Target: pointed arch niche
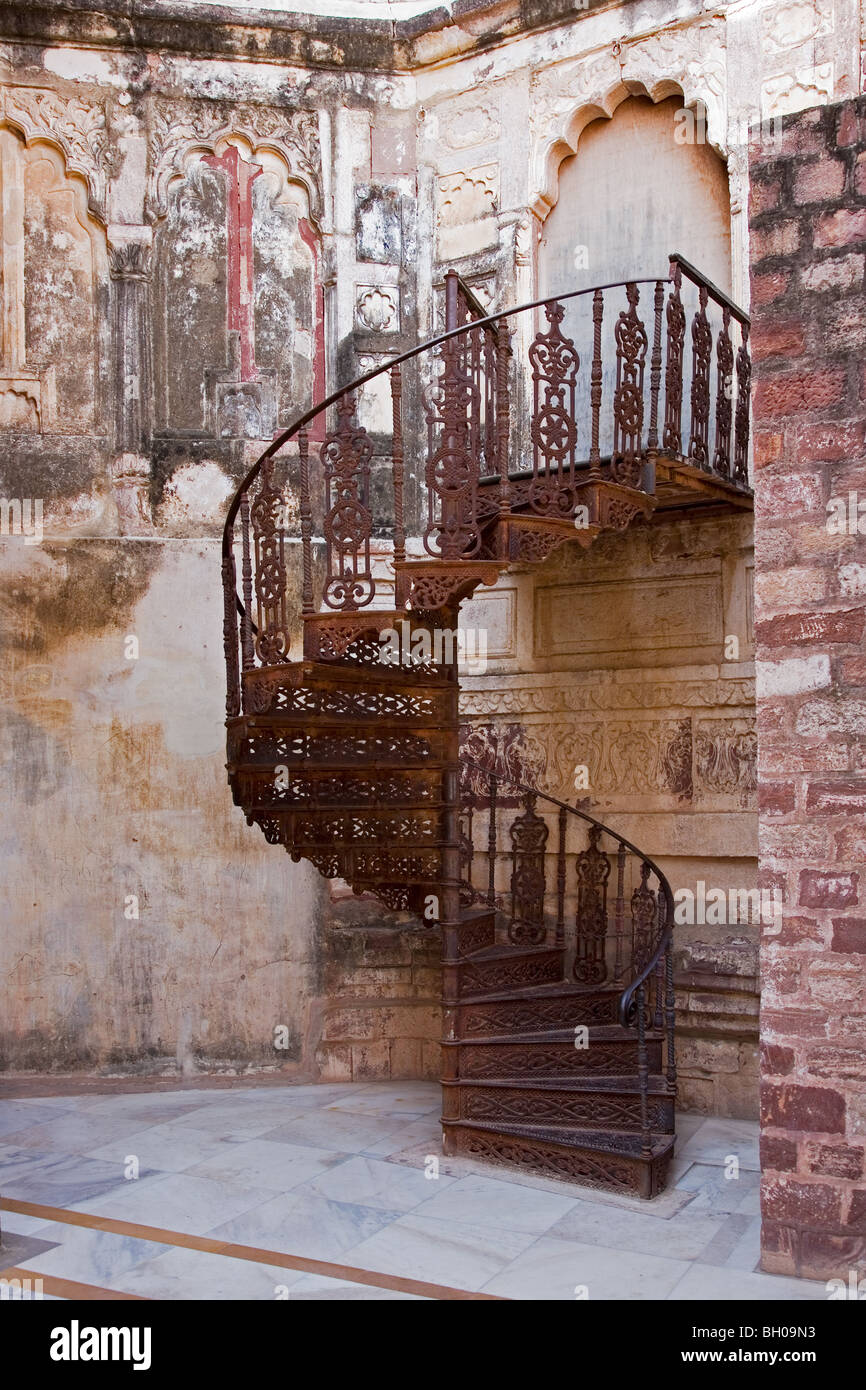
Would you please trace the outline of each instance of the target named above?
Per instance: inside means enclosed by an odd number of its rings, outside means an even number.
[[[558,169],[558,197],[542,226],[538,243],[538,282],[540,295],[562,293],[582,286],[626,280],[632,275],[666,275],[670,251],[680,251],[725,292],[732,293],[731,200],[726,163],[708,140],[706,116],[701,105],[686,108],[681,95],[668,95],[656,102],[646,95],[624,95],[611,114],[592,115],[578,135],[575,152],[563,159]]]
[[[158,432],[165,434],[267,439],[321,393],[324,335],[319,240],[312,223],[310,190],[273,142],[263,143],[229,132],[206,145],[191,146],[178,160],[166,189],[163,214],[154,236],[155,355]]]
[[[108,275],[106,237],[89,210],[87,181],[77,172],[69,172],[64,152],[45,138],[32,138],[6,121],[0,125],[0,231],[4,250],[0,262],[0,429],[18,433],[87,434],[100,427],[101,387],[106,351],[105,334]]]

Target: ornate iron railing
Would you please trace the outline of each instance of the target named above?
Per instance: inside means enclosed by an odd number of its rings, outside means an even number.
[[[460,819],[461,897],[465,907],[482,904],[495,909],[510,942],[517,947],[553,945],[563,949],[573,980],[589,989],[609,986],[619,990],[618,1015],[622,1025],[636,1029],[638,1040],[638,1070],[644,1128],[649,1133],[647,1114],[648,1076],[646,1033],[649,1027],[664,1035],[666,1080],[671,1091],[676,1084],[673,954],[674,897],[668,880],[657,864],[627,839],[586,812],[511,777],[503,776],[461,753]],[[576,846],[574,831],[579,824],[588,828],[582,848]]]
[[[223,536],[224,627],[230,716],[242,708],[241,670],[287,661],[292,640],[286,541],[299,543],[301,552],[300,613],[305,617],[330,613],[344,620],[383,605],[391,591],[375,572],[375,549],[387,549],[395,571],[393,607],[402,608],[409,592],[404,494],[408,473],[427,496],[420,537],[426,557],[458,565],[493,556],[484,547],[485,528],[519,511],[541,518],[569,518],[579,506],[585,485],[604,478],[644,495],[654,496],[658,464],[669,460],[733,493],[748,493],[750,356],[748,317],[682,257],[674,255],[669,276],[590,288],[487,315],[454,273],[445,276],[446,332],[355,378],[312,406],[270,444],[243,479],[229,505]],[[407,371],[414,372],[425,424],[422,465],[407,469],[403,403]],[[358,421],[359,390],[388,381],[390,389],[390,428],[377,434]],[[509,321],[532,312],[542,316],[525,362],[512,355]],[[510,400],[516,371],[529,378],[530,418],[518,428],[511,419]],[[310,455],[310,424],[330,411],[329,428],[314,460]],[[567,303],[577,338],[564,335],[561,327]],[[424,354],[433,377],[426,385],[418,368]],[[603,345],[611,331],[614,346],[605,358]],[[694,291],[694,307],[685,302],[684,286]]]

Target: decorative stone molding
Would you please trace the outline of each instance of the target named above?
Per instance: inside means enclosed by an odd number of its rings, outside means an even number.
[[[356,302],[355,315],[357,328],[363,331],[382,333],[400,332],[400,304],[399,291],[396,286],[382,285],[357,285],[356,290]]]
[[[439,256],[440,260],[454,260],[499,244],[499,228],[496,215],[499,199],[500,165],[494,162],[441,176],[437,182],[436,212]]]
[[[455,102],[451,102],[438,110],[440,138],[445,147],[457,150],[493,143],[499,139],[501,126],[498,110],[493,109],[492,105],[473,95]]]
[[[832,99],[834,91],[834,65],[831,60],[823,63],[805,65],[794,71],[770,78],[761,85],[761,110],[763,118],[788,114],[811,107],[825,104]]]
[[[220,142],[231,136],[242,136],[254,152],[267,149],[286,164],[290,177],[306,187],[312,221],[320,225],[323,210],[320,139],[318,114],[314,111],[298,110],[291,111],[266,107],[239,107],[230,103],[158,99],[154,102],[150,145],[151,167],[147,202],[148,214],[154,219],[166,216],[168,187],[173,178],[182,174],[184,161],[192,153],[215,153]]]
[[[557,200],[558,170],[563,159],[575,153],[582,129],[591,121],[605,115],[611,117],[621,102],[642,88],[655,103],[680,93],[689,108],[700,102],[706,111],[707,141],[722,155],[726,156],[727,108],[726,40],[724,19],[717,17],[661,31],[652,36],[619,42],[586,58],[539,69],[531,78],[531,120],[534,151],[531,208],[541,219],[545,218]]]
[[[0,428],[14,432],[43,433],[51,429],[54,422],[56,403],[55,374],[52,366],[41,369],[21,366],[15,369],[0,369]]]
[[[0,88],[0,116],[8,125],[21,133],[28,145],[39,139],[53,145],[63,154],[67,172],[80,175],[87,182],[89,211],[104,224],[106,220],[106,182],[114,167],[114,152],[109,150],[105,102],[89,101],[79,96],[66,96],[47,88],[15,86]]]
[[[151,268],[152,232],[150,227],[112,224],[108,228],[108,260],[112,294],[112,349],[117,387],[114,398],[115,446],[123,460],[135,459],[147,445],[150,436],[152,403],[151,328],[148,288]],[[130,514],[140,518],[146,511],[145,503],[138,499]],[[123,477],[128,477],[129,467],[123,464]]]

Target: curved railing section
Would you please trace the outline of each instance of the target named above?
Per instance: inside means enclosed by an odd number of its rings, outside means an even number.
[[[505,920],[509,941],[516,946],[555,945],[563,950],[576,983],[592,989],[609,985],[619,989],[618,1016],[621,1024],[637,1032],[638,1082],[644,1150],[650,1152],[648,1029],[663,1035],[665,1080],[670,1094],[676,1089],[673,953],[674,900],[670,884],[658,865],[623,836],[585,812],[522,781],[495,772],[463,754],[461,758],[461,856],[463,867],[461,890],[465,906],[484,904]],[[573,828],[581,823],[587,827],[585,847],[576,848]],[[480,863],[483,884],[473,884]],[[573,865],[569,891],[569,860]]]
[[[429,562],[458,569],[478,562],[542,557],[535,532],[520,550],[496,551],[510,519],[517,515],[554,522],[575,518],[592,485],[608,481],[649,507],[662,469],[711,480],[722,495],[749,493],[749,317],[678,254],[673,256],[668,276],[597,286],[487,315],[454,273],[445,276],[445,332],[372,369],[313,405],[268,446],[240,483],[229,505],[222,542],[228,716],[243,708],[243,672],[289,661],[299,616],[304,617],[304,655],[316,660],[343,659],[363,628],[361,617],[384,607],[434,609],[445,580],[430,573]],[[300,546],[301,566],[287,566],[287,546]],[[382,579],[384,554],[392,572]]]
[[[514,945],[540,946],[549,943],[565,949],[572,958],[571,972],[577,983],[591,985],[611,984],[621,988],[619,1011],[622,1022],[637,1021],[639,992],[650,1000],[650,1015],[661,1020],[666,1007],[673,1008],[671,955],[674,903],[670,882],[656,863],[630,841],[588,813],[529,784],[493,770],[461,752],[461,855],[464,905],[486,904],[506,919],[508,939]],[[589,827],[584,848],[575,847],[573,829],[578,821]],[[574,923],[573,937],[567,940],[566,919]],[[484,882],[476,883],[480,863]],[[569,888],[569,861],[574,861]]]

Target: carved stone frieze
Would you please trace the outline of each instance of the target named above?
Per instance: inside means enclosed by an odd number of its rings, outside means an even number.
[[[294,110],[211,101],[185,101],[157,97],[154,103],[151,130],[151,172],[148,191],[148,209],[153,218],[164,216],[167,210],[167,189],[171,178],[180,171],[181,158],[190,150],[212,151],[220,138],[232,134],[244,136],[254,149],[269,148],[284,159],[292,176],[304,183],[309,196],[311,217],[318,222],[322,212],[321,155],[317,112],[310,110]]]

